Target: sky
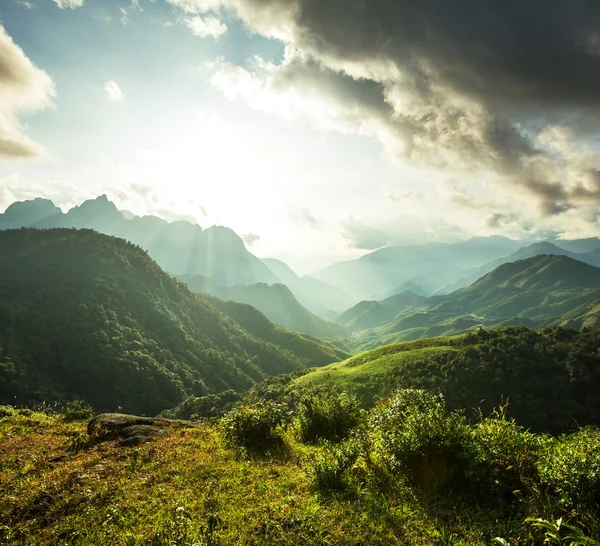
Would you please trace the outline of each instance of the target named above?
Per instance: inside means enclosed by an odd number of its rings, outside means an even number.
[[[1,0],[0,5],[0,211],[14,201],[42,196],[65,208],[105,193],[122,210],[233,228],[255,254],[315,265],[356,256],[387,245],[462,240],[473,236],[499,234],[515,238],[599,236],[600,173],[598,140],[600,133],[600,5],[596,0],[452,0],[327,0]]]

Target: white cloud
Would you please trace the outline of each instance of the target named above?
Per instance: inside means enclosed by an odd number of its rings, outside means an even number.
[[[30,139],[24,134],[24,130],[18,120],[18,114],[22,112],[40,110],[52,105],[52,99],[55,95],[55,88],[51,77],[32,63],[22,50],[5,31],[4,27],[0,24],[0,156],[30,158],[41,155],[44,151],[43,147]]]
[[[122,102],[126,99],[120,87],[116,82],[111,80],[105,83],[104,88],[105,93],[108,100],[116,102]]]
[[[167,0],[168,3],[188,13],[196,14],[200,14],[218,10],[223,3],[221,0]]]
[[[54,0],[58,7],[62,9],[69,8],[73,9],[78,8],[83,6],[84,2],[84,0]]]
[[[227,26],[214,16],[210,16],[204,17],[197,15],[196,16],[185,18],[184,21],[187,26],[195,36],[204,37],[211,36],[216,39],[222,35],[227,31]]]

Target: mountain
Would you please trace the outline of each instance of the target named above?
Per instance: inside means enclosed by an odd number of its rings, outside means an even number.
[[[340,311],[349,307],[353,302],[352,298],[346,294],[340,289],[328,284],[317,280],[309,276],[299,277],[285,262],[275,259],[267,258],[262,260],[276,276],[280,279],[282,283],[289,287],[300,303],[318,315],[324,318],[334,316]]]
[[[339,287],[357,300],[378,300],[408,289],[416,291],[422,295],[427,295],[459,276],[462,271],[477,267],[517,250],[523,243],[503,237],[479,237],[458,243],[432,243],[411,246],[383,248],[354,260],[334,264],[311,275],[319,280]]]
[[[171,278],[140,248],[123,240],[88,230],[54,229],[0,230],[0,403],[25,403],[82,398],[99,410],[114,410],[121,405],[126,411],[153,414],[177,404],[190,395],[200,396],[229,389],[244,390],[265,376],[335,361],[344,352],[332,345],[284,330],[270,323],[261,313],[249,307],[253,323],[262,320],[261,336],[253,335],[243,326],[226,316],[183,284]]]
[[[569,328],[600,328],[600,300],[596,300],[596,301],[585,303],[566,313],[554,323],[558,325]]]
[[[517,324],[536,328],[562,323],[570,318],[560,318],[581,306],[600,300],[600,269],[566,256],[543,255],[501,265],[471,285],[447,295],[431,297],[416,311],[411,309],[397,315],[394,320],[383,325],[356,333],[348,342],[354,351],[365,350],[391,343],[436,336],[452,335],[482,327],[491,328]]]
[[[384,346],[294,378],[289,385],[288,390],[300,392],[326,386],[337,391],[349,391],[359,395],[367,406],[371,406],[401,388],[425,389],[435,393],[442,393],[450,409],[461,408],[477,420],[477,414],[472,408],[480,408],[484,416],[491,414],[494,407],[508,402],[508,415],[527,428],[556,433],[563,432],[574,426],[595,425],[599,424],[598,403],[600,380],[600,330],[577,331],[560,328],[535,331],[522,327],[511,327],[488,332],[484,331],[453,337],[438,337]]]
[[[326,321],[317,316],[301,305],[287,286],[280,284],[269,285],[262,283],[245,286],[239,285],[231,287],[223,287],[219,286],[207,277],[184,275],[177,278],[194,290],[217,297],[223,300],[230,300],[248,304],[256,308],[266,315],[269,319],[290,330],[301,332],[322,339],[341,337],[345,337],[348,333],[347,329]]]
[[[547,241],[543,241],[524,247],[509,255],[493,261],[471,271],[466,275],[437,291],[437,294],[448,294],[464,287],[468,286],[496,268],[504,264],[542,255],[561,255],[593,265],[600,265],[600,254],[594,254],[596,251],[586,254],[571,252]]]
[[[427,302],[427,298],[418,295],[411,291],[404,292],[380,301],[364,301],[360,302],[335,318],[334,322],[355,331],[376,327],[394,320],[399,313],[418,307]]]
[[[208,275],[221,285],[252,284],[259,282],[274,283],[279,281],[276,275],[259,259],[247,250],[241,238],[229,228],[215,226],[204,230],[198,225],[183,221],[170,223],[155,216],[132,217],[123,213],[103,194],[95,199],[86,201],[64,213],[50,201],[42,199],[13,203],[0,217],[0,229],[11,229],[23,227],[48,228],[87,228],[125,239],[147,250],[163,269],[175,274]]]

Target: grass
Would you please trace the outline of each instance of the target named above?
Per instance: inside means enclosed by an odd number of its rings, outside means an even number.
[[[224,446],[218,424],[207,424],[134,448],[122,448],[112,441],[88,446],[84,421],[68,423],[61,419],[35,413],[30,416],[10,416],[0,421],[0,543],[8,545],[82,545],[93,544],[128,545],[305,545],[433,545],[450,544],[474,546],[489,543],[491,533],[501,533],[510,522],[500,522],[495,512],[482,513],[471,503],[455,498],[423,499],[396,479],[388,476],[376,487],[356,486],[340,494],[326,495],[312,490],[309,469],[312,461],[324,448],[299,444],[289,430],[284,437],[285,449],[262,456],[248,457]]]
[[[462,336],[452,338],[446,337],[430,338],[387,346],[363,353],[355,357],[323,368],[317,369],[310,373],[295,379],[293,385],[300,390],[310,387],[316,387],[326,384],[332,384],[340,390],[348,390],[362,396],[366,405],[371,405],[374,397],[387,395],[395,388],[390,382],[390,375],[399,369],[417,366],[441,354],[453,353],[458,351],[456,344]]]

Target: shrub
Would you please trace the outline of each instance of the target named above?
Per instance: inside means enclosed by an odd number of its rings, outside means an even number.
[[[466,446],[465,455],[466,478],[474,485],[478,487],[481,496],[486,496],[491,494],[504,496],[511,495],[523,490],[529,480],[535,480],[537,475],[536,464],[545,437],[535,436],[522,428],[513,420],[506,420],[497,414],[497,418],[489,418],[482,421],[471,429],[470,441]]]
[[[224,438],[228,444],[253,450],[265,450],[273,446],[276,442],[281,440],[280,432],[287,424],[289,417],[288,409],[286,404],[269,401],[260,401],[253,405],[240,405],[231,410],[222,420]]]
[[[62,416],[63,420],[67,421],[88,420],[93,417],[93,411],[92,407],[81,400],[74,400],[66,406],[62,411]]]
[[[336,392],[331,387],[327,389],[313,392],[303,396],[298,400],[297,411],[298,417],[297,421],[300,438],[305,442],[311,443],[320,440],[325,440],[335,442],[340,441],[347,437],[349,432],[359,424],[362,415],[358,399],[353,395],[346,392]]]
[[[585,506],[592,507],[600,504],[600,430],[596,428],[585,428],[571,435],[562,437],[551,443],[541,456],[537,466],[541,483],[559,496],[561,504],[566,508],[576,508]]]
[[[345,489],[348,484],[348,480],[346,471],[352,467],[356,461],[359,455],[359,450],[358,445],[351,441],[336,445],[327,444],[312,463],[310,470],[311,479],[313,488],[323,492],[340,491]]]
[[[16,409],[9,405],[0,405],[0,418],[10,417],[16,414]]]
[[[371,414],[369,424],[374,437],[373,450],[376,457],[392,472],[405,474],[413,484],[425,487],[435,486],[456,475],[456,471],[460,469],[461,457],[469,432],[462,415],[455,413],[447,415],[443,398],[424,391],[407,389],[400,391],[376,407]]]

